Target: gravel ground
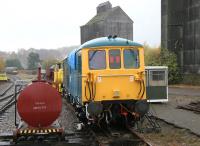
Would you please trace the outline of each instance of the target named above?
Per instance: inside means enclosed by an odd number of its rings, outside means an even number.
[[[74,130],[74,123],[78,122],[78,120],[75,114],[73,108],[72,110],[72,106],[67,103],[65,99],[63,99],[63,103],[61,115],[58,120],[59,120],[59,122],[63,127],[66,132],[73,132]]]
[[[200,128],[199,124],[200,122],[200,114],[196,114],[191,111],[184,110],[175,108],[179,105],[184,105],[189,103],[192,101],[196,101],[200,100],[200,96],[197,96],[200,91],[200,90],[192,89],[172,88],[174,89],[169,90],[169,102],[163,104],[159,103],[155,104],[151,104],[151,110],[153,111],[154,115],[160,118],[165,120],[165,121],[160,120],[158,121],[162,128],[162,131],[159,133],[147,133],[142,135],[146,136],[144,137],[153,143],[153,146],[200,146],[200,136],[196,136],[198,135],[191,133],[194,132],[198,133]],[[169,124],[165,122],[166,121],[167,121],[172,124]],[[182,128],[177,128],[179,127],[184,127]],[[186,129],[190,129],[191,130],[186,130]]]
[[[162,131],[159,133],[150,133],[142,134],[145,138],[146,139],[154,146],[200,146],[200,137],[197,136],[193,134],[188,130],[174,127],[173,125],[170,125],[162,121],[158,121],[161,127],[162,127]]]
[[[15,113],[14,115],[15,109],[14,111],[14,106],[12,106],[12,107],[8,109],[6,113],[2,114],[4,115],[0,117],[3,118],[0,122],[0,133],[8,133],[6,132],[10,133],[10,132],[12,133],[15,128],[14,119],[14,117]]]

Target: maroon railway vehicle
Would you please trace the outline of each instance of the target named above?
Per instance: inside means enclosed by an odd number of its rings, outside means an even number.
[[[50,135],[62,135],[63,131],[62,127],[58,124],[57,120],[61,112],[62,108],[62,101],[60,93],[47,82],[41,80],[41,75],[40,70],[39,68],[38,80],[34,81],[29,85],[22,90],[19,95],[17,101],[16,106],[18,114],[21,120],[20,121],[17,125],[18,125],[16,130],[15,131],[15,138],[19,139],[20,138],[31,138],[36,138],[40,135],[40,138],[44,138]]]

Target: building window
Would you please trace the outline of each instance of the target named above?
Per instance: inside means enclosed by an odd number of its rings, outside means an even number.
[[[153,71],[152,74],[152,80],[157,81],[165,80],[165,71]]]
[[[167,81],[165,77],[166,75],[165,71],[159,71],[151,70],[150,72],[150,76],[149,85],[152,86],[166,86],[167,85]]]
[[[104,69],[106,68],[106,54],[105,50],[90,50],[89,53],[89,67],[91,70],[95,70]]]
[[[125,49],[124,52],[124,67],[129,69],[130,68],[139,68],[139,54],[138,50],[132,49]]]
[[[110,69],[117,69],[121,68],[121,61],[120,50],[118,49],[116,50],[109,50],[109,65]]]

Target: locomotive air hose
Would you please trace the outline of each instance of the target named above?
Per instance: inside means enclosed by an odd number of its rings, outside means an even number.
[[[142,88],[141,90],[141,82],[139,80],[140,90],[138,94],[138,98],[140,96]]]
[[[86,80],[85,89],[85,96],[87,101],[91,101],[91,92],[89,80]],[[86,91],[88,91],[86,89],[88,85],[89,95],[89,99],[88,99]]]
[[[142,93],[140,97],[140,101],[143,97],[144,91],[143,80],[139,81],[141,82],[141,88],[142,92],[140,93]]]
[[[92,97],[91,98],[92,94],[90,86],[90,81],[87,82],[89,93],[89,101],[91,101]]]
[[[90,81],[91,93],[91,99],[93,100],[94,89],[93,88],[93,81]]]
[[[96,93],[96,80],[93,85],[94,90],[93,97],[93,101],[95,99]]]
[[[90,91],[91,95],[90,93],[91,97],[90,95],[90,100],[94,100],[96,95],[96,81],[95,83],[93,75],[92,73],[89,77],[89,83]]]
[[[100,119],[98,119],[98,123],[97,123],[100,128],[101,126],[100,127],[100,122],[104,117],[104,113],[102,113],[102,115]]]
[[[96,81],[94,80],[94,76],[95,75],[91,74],[91,81],[92,95],[92,100],[94,100],[96,95]]]
[[[90,101],[95,99],[96,93],[96,81],[94,81],[94,79],[92,75],[94,74],[88,73],[88,76],[86,80],[85,87],[85,97],[87,101]],[[87,88],[88,87],[89,94],[89,98],[88,100],[87,93]]]
[[[140,97],[140,101],[141,100],[143,96],[142,96],[144,91],[143,80],[140,81],[141,83],[142,92],[140,93],[142,93]]]
[[[143,92],[141,98],[142,99],[144,95],[145,91],[145,85],[144,80],[142,80],[143,88]]]
[[[86,89],[87,83],[85,85],[85,97],[88,102],[89,100],[86,93]]]
[[[88,87],[90,94],[90,102],[92,99],[93,93],[92,80],[92,74],[90,73],[88,73]]]

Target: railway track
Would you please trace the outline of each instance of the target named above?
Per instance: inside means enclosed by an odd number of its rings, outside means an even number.
[[[11,81],[10,85],[7,86],[5,90],[2,90],[4,91],[0,93],[0,97],[4,96],[14,85],[14,83],[15,82]]]
[[[127,126],[127,128],[133,135],[134,133],[134,135],[139,141],[141,145],[148,146],[152,146],[147,140],[138,133],[132,128]]]
[[[2,106],[0,108],[0,114],[3,114],[7,109],[13,105],[14,105],[15,101],[14,97],[15,97],[14,93],[12,94],[11,94],[7,96],[5,96],[5,97],[0,99],[1,104]],[[17,93],[18,94],[20,91],[17,92]]]
[[[101,129],[101,128],[97,130],[98,129],[93,130],[95,134],[97,140],[99,144],[99,145],[104,146],[151,146],[151,144],[149,143],[133,129],[132,128],[127,126],[128,127],[120,128],[111,128],[104,130],[106,129]]]
[[[181,109],[190,110],[188,111],[193,111],[195,113],[200,114],[200,101],[195,101],[197,102],[192,102],[186,105],[181,105],[177,106],[177,108]]]
[[[93,127],[88,126],[88,127],[83,129],[83,133],[85,129],[85,131],[89,131],[86,133],[90,133],[93,137],[93,140],[97,146],[151,146],[151,144],[150,144],[132,128],[128,126],[126,126],[123,128],[111,128],[113,127],[106,129],[98,127],[97,126]],[[65,105],[70,107],[68,108],[73,111],[75,115],[75,111],[72,105],[66,102]],[[83,139],[85,138],[83,137],[82,137]]]
[[[6,88],[2,90],[0,94],[0,100],[4,95],[8,94],[6,93],[12,89],[13,86],[14,88],[15,81],[20,78],[16,76],[10,76],[10,81],[8,82],[10,82],[8,86],[4,87]]]
[[[111,134],[106,134],[106,139],[100,138],[98,134],[89,128],[87,128],[80,131],[76,131],[71,133],[65,133],[62,139],[55,141],[57,140],[50,140],[50,139],[42,141],[37,140],[33,141],[18,141],[18,143],[17,144],[12,141],[13,137],[12,134],[8,135],[0,136],[0,146],[5,144],[11,146],[19,146],[23,145],[23,146],[28,144],[34,146],[38,145],[49,146],[57,145],[62,146],[106,146],[151,146],[143,139],[140,138],[142,137],[137,137],[136,139],[136,135],[134,135],[135,137],[134,139],[126,138],[120,138],[115,135],[115,136],[109,135]]]
[[[9,109],[13,104],[14,106],[15,101],[14,100],[15,95],[14,93],[10,93],[11,91],[12,89],[13,91],[14,84],[17,79],[19,79],[18,77],[14,76],[12,76],[11,79],[11,85],[8,86],[3,92],[0,96],[0,116],[5,113],[7,109]],[[17,95],[19,92],[21,91],[17,91]],[[9,91],[9,93],[11,94],[7,95]]]

